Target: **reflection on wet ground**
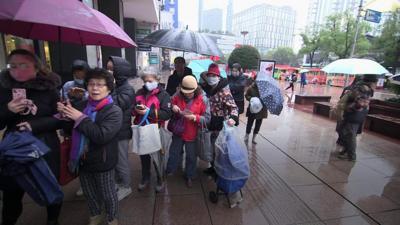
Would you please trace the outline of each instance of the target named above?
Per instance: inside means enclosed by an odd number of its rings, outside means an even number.
[[[120,224],[139,225],[161,224],[182,225],[250,225],[254,224],[289,225],[299,224],[316,225],[344,225],[373,224],[400,225],[400,142],[370,133],[364,133],[358,137],[357,162],[341,161],[336,156],[339,149],[336,145],[335,123],[324,118],[293,108],[293,103],[288,103],[279,117],[271,115],[263,124],[256,145],[248,144],[249,160],[251,168],[251,177],[243,191],[244,200],[237,208],[229,209],[225,200],[221,199],[216,205],[208,200],[208,192],[215,189],[215,183],[200,172],[208,165],[199,162],[198,176],[191,189],[187,189],[180,173],[168,178],[166,192],[156,195],[152,188],[140,193],[135,190],[133,194],[120,202]],[[79,184],[75,181],[64,188],[66,195],[60,221],[61,225],[87,225],[88,211],[84,199],[74,197]],[[44,224],[45,210],[33,204],[30,199],[26,198],[23,214],[18,224]],[[131,154],[131,160],[133,187],[136,187],[140,179],[140,161],[136,155]],[[341,94],[341,89],[321,87],[308,86],[304,91],[316,94],[334,93],[334,97]],[[244,137],[246,119],[243,115],[238,131]]]

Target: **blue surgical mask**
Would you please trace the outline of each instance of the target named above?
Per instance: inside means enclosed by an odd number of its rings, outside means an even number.
[[[207,83],[211,86],[213,86],[219,83],[220,80],[219,77],[216,77],[212,76],[214,77],[207,77]]]
[[[84,80],[82,79],[74,79],[74,81],[78,84],[83,85],[84,84]]]
[[[155,82],[147,82],[146,81],[145,86],[148,91],[152,91],[158,87],[158,82],[154,81]]]

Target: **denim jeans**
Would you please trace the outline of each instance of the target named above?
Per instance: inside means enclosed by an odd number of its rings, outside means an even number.
[[[186,159],[185,160],[185,175],[187,179],[191,179],[195,176],[197,164],[196,145],[195,141],[187,142],[184,141],[179,137],[175,135],[172,138],[172,142],[170,147],[169,156],[167,167],[167,173],[172,173],[176,172],[180,162],[182,162],[183,148],[185,146]]]

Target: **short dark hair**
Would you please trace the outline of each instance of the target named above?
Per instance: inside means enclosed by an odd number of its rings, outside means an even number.
[[[115,86],[114,82],[114,78],[112,74],[105,69],[96,67],[98,68],[90,69],[89,69],[86,75],[85,80],[85,85],[87,89],[87,85],[91,79],[102,79],[106,81],[106,85],[109,90],[111,91],[113,90]]]
[[[239,63],[234,63],[232,66],[232,70],[234,68],[238,70],[241,70],[242,67],[241,66]]]
[[[35,67],[39,72],[44,74],[45,75],[49,74],[50,73],[44,66],[42,62],[39,57],[35,54],[25,49],[16,49],[12,51],[11,52],[8,56],[8,57],[7,61],[9,62],[14,55],[21,55],[30,58],[34,64]]]
[[[177,56],[174,60],[174,63],[178,63],[178,61],[180,61],[184,63],[185,65],[186,63],[185,58],[180,56],[178,58]]]

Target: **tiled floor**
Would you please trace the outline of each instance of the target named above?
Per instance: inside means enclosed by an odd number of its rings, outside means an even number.
[[[133,225],[149,225],[153,224],[172,225],[261,225],[265,224],[278,225],[365,225],[369,224],[400,225],[400,142],[370,133],[363,133],[358,139],[357,162],[350,162],[337,159],[336,154],[339,149],[335,144],[335,122],[293,108],[292,103],[288,103],[279,117],[271,115],[268,119],[264,120],[257,145],[248,144],[249,160],[251,168],[251,176],[243,190],[244,200],[237,208],[229,209],[225,199],[221,198],[217,205],[208,200],[208,192],[215,189],[215,183],[200,172],[207,165],[199,163],[199,175],[192,189],[187,189],[180,173],[169,177],[165,193],[157,194],[150,188],[143,192],[134,191],[132,195],[120,202],[120,224]],[[60,220],[60,225],[87,225],[88,212],[85,200],[74,196],[79,184],[75,181],[64,188],[66,196]],[[39,207],[27,198],[25,202],[23,214],[19,221],[18,225],[45,225],[46,210]],[[131,154],[133,187],[135,190],[140,178],[140,162],[137,156]],[[340,89],[311,86],[304,91],[333,94],[336,99]],[[246,119],[242,117],[238,132],[243,137]]]

